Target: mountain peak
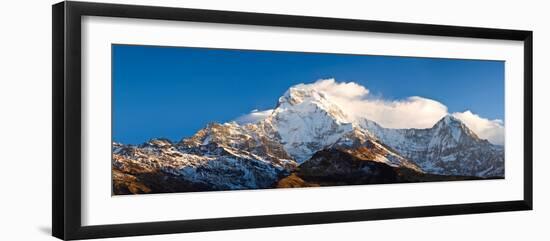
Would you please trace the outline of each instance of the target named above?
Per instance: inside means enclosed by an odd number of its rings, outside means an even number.
[[[288,104],[292,105],[296,105],[302,103],[306,101],[328,101],[323,93],[312,88],[308,88],[303,85],[297,85],[289,88],[284,94],[284,95],[279,98],[279,105]]]
[[[447,114],[437,122],[435,123],[433,127],[435,128],[440,127],[447,127],[463,129],[469,129],[461,120],[450,114]]]
[[[350,122],[348,117],[339,106],[332,102],[326,94],[321,91],[303,84],[299,84],[291,87],[286,91],[284,95],[280,97],[275,112],[284,112],[288,111],[293,112],[300,112],[304,114],[315,112],[323,112],[331,118],[340,123],[348,123]]]
[[[447,132],[451,134],[452,138],[457,142],[461,136],[466,136],[470,138],[470,139],[479,140],[479,137],[459,119],[454,116],[450,114],[447,114],[435,124],[432,128],[433,129],[437,130],[437,132]]]
[[[448,125],[454,123],[461,123],[463,122],[452,115],[450,114],[445,115],[440,121],[438,121],[438,122],[444,123]]]

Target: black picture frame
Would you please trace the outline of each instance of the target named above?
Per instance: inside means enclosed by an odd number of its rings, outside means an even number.
[[[52,6],[53,39],[52,50],[53,107],[52,170],[53,179],[52,210],[52,235],[61,239],[80,239],[159,234],[284,226],[404,218],[528,210],[533,208],[532,169],[532,99],[532,67],[533,35],[532,31],[436,25],[299,16],[175,8],[65,1]],[[81,131],[81,20],[82,16],[95,16],[221,23],[267,26],[274,26],[337,30],[440,36],[444,36],[523,41],[524,45],[524,188],[523,200],[509,200],[509,201],[409,207],[291,214],[155,222],[136,223],[92,226],[81,226],[81,141],[83,137]]]

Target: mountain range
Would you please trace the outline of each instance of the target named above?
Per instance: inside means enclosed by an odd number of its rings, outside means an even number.
[[[430,128],[422,129],[396,129],[386,128],[367,118],[352,118],[320,91],[296,85],[287,90],[268,117],[253,123],[239,124],[235,122],[210,124],[193,135],[176,142],[160,138],[136,146],[113,142],[112,164],[113,194],[156,193],[300,187],[437,181],[504,178],[504,148],[480,138],[461,121],[450,115],[445,116]]]

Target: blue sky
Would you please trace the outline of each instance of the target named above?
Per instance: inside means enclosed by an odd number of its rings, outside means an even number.
[[[310,83],[323,78],[334,78],[338,81],[353,81],[370,89],[370,94],[388,100],[397,100],[413,96],[419,96],[436,100],[446,105],[451,113],[469,110],[488,119],[504,119],[504,62],[498,61],[352,55],[262,51],[210,49],[197,48],[113,45],[113,74],[112,78],[113,94],[113,140],[130,144],[138,144],[155,137],[162,137],[177,140],[193,134],[210,122],[228,122],[255,109],[261,110],[273,108],[277,100],[290,86],[300,83]]]

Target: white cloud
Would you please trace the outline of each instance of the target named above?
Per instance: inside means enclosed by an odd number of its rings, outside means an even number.
[[[401,100],[386,100],[379,98],[371,97],[368,89],[363,86],[353,82],[337,82],[333,79],[323,79],[310,84],[300,84],[294,87],[301,88],[314,89],[324,93],[326,98],[337,105],[352,119],[366,118],[374,121],[386,128],[429,128],[446,115],[449,114],[446,106],[438,101],[418,96],[414,96]],[[461,120],[481,138],[486,139],[495,144],[503,144],[504,140],[504,128],[501,121],[497,120],[489,120],[481,117],[469,111],[453,113],[454,116]],[[240,123],[252,123],[264,119],[271,114],[272,110],[260,111],[255,110],[249,114],[242,116],[236,120]]]
[[[356,99],[361,98],[369,94],[369,90],[365,88],[365,87],[353,82],[337,82],[333,79],[322,79],[310,84],[301,84],[294,86],[297,88],[314,89],[328,94],[333,97],[339,98],[352,99]]]
[[[240,124],[255,123],[262,120],[266,118],[272,113],[273,109],[266,110],[262,111],[256,109],[254,110],[253,110],[249,113],[241,116],[235,120],[236,122]]]
[[[468,110],[461,113],[453,113],[453,117],[454,116],[462,121],[473,131],[481,138],[486,139],[492,143],[500,145],[504,145],[504,127],[502,124],[502,120],[491,120],[483,118],[477,115]]]
[[[369,90],[362,86],[353,82],[337,82],[333,79],[327,79],[325,80],[320,80],[307,86],[307,87],[323,92],[327,98],[336,104],[347,114],[352,118],[356,119],[361,118],[367,118],[374,121],[387,128],[428,128],[447,114],[447,107],[437,101],[421,97],[415,96],[402,100],[389,101],[377,98],[369,98]]]

